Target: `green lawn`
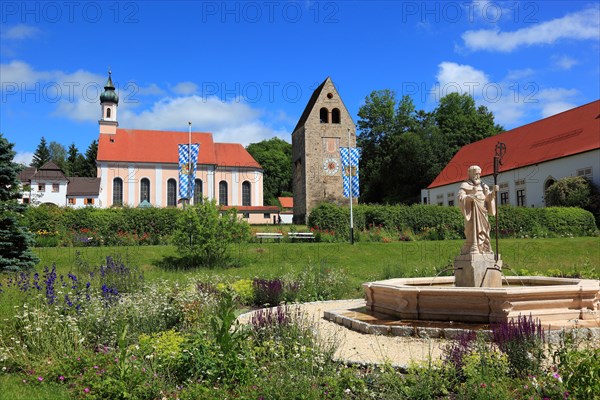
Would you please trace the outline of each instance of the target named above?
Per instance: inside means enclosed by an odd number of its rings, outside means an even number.
[[[166,278],[178,279],[194,273],[215,274],[245,278],[280,276],[288,272],[300,269],[311,263],[334,269],[342,269],[348,274],[356,295],[362,282],[390,276],[422,276],[434,274],[451,265],[454,256],[458,254],[463,240],[448,241],[428,241],[384,243],[360,242],[353,245],[346,243],[254,243],[236,245],[231,248],[236,267],[226,269],[183,271],[172,270],[156,267],[164,256],[177,256],[176,248],[172,246],[89,247],[71,248],[39,248],[35,251],[41,259],[37,269],[41,270],[44,266],[56,263],[59,273],[77,272],[82,261],[91,265],[99,265],[107,255],[122,258],[127,264],[141,268],[148,279]],[[533,272],[543,272],[556,269],[565,271],[582,270],[600,272],[600,237],[580,237],[576,238],[537,239],[505,239],[500,241],[500,252],[506,266],[517,272],[524,269]]]

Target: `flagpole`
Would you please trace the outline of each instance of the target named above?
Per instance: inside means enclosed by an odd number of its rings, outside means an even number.
[[[351,140],[350,130],[348,127],[348,158],[349,164],[348,162],[349,168],[349,188],[350,210],[350,244],[353,245],[354,243],[354,237],[353,233],[354,229],[353,222],[353,199],[352,195],[353,190],[352,181],[352,171],[351,150],[350,152],[351,144]]]
[[[187,193],[188,197],[187,200],[187,204],[190,205],[191,203],[191,196],[190,192],[192,175],[191,162],[191,131],[192,123],[190,120],[188,123],[189,127],[188,138],[188,182]]]

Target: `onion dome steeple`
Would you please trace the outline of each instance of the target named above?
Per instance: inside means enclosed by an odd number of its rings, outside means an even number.
[[[111,75],[111,71],[109,69],[109,76],[107,81],[104,87],[104,91],[101,93],[100,97],[100,101],[101,103],[110,102],[117,104],[118,104],[119,98],[116,92],[115,93],[115,88],[113,84]]]

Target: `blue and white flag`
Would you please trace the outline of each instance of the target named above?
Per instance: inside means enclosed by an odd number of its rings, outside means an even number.
[[[179,166],[179,197],[185,199],[193,198],[196,169],[199,151],[199,144],[191,144],[191,151],[188,150],[189,144],[178,144]],[[189,169],[191,163],[191,180]],[[189,162],[189,157],[191,157],[191,162]]]
[[[360,155],[360,149],[353,147],[340,147],[340,151],[342,167],[343,183],[343,195],[346,197],[350,197],[350,181],[352,185],[352,197],[359,197],[359,175],[358,166]]]

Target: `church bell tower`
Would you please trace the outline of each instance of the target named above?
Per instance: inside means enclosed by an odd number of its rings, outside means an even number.
[[[104,91],[100,94],[101,114],[101,117],[99,121],[100,129],[100,134],[116,134],[116,130],[118,126],[117,117],[117,110],[119,99],[118,95],[115,91],[115,88],[112,81],[111,72],[109,70],[109,77],[104,87]]]
[[[350,140],[350,146],[356,146],[356,132],[354,123],[330,77],[327,77],[325,81],[314,91],[299,120],[292,134],[293,189],[294,197],[294,223],[302,224],[307,222],[310,211],[321,202],[330,202],[338,204],[348,204],[348,199],[343,197],[343,190],[342,169],[340,157],[340,147],[348,147]]]

